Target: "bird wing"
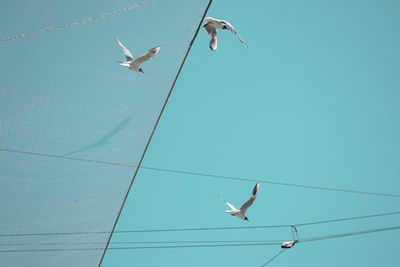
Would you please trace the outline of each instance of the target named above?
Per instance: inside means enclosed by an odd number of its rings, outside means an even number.
[[[238,37],[238,38],[245,47],[248,48],[248,47],[238,34],[234,28],[229,22],[225,21],[220,21],[221,25],[226,26],[222,28],[224,29],[228,29]]]
[[[203,25],[205,26],[203,26],[206,32],[209,37],[212,37],[213,33],[216,32],[216,28],[212,26],[209,22],[208,22]]]
[[[132,64],[134,65],[132,66],[138,67],[144,62],[152,58],[157,54],[160,49],[160,47],[158,46],[150,49],[144,54],[135,59]]]
[[[130,51],[115,37],[114,37],[118,44],[122,49],[124,54],[126,57],[127,61],[133,61],[133,57]]]
[[[246,211],[253,203],[257,195],[259,188],[259,183],[257,183],[253,189],[252,196],[247,200],[244,203],[240,208],[241,213],[244,215]]]
[[[237,211],[237,209],[231,204],[219,196],[217,195],[218,198],[222,201],[226,203],[232,210]]]

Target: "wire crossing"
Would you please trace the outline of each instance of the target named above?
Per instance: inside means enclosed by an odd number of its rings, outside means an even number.
[[[278,225],[271,225],[249,226],[222,227],[214,227],[192,228],[178,228],[156,229],[149,229],[127,230],[122,230],[114,231],[114,233],[122,234],[135,233],[162,232],[172,232],[195,231],[204,231],[227,230],[237,230],[252,229],[275,228],[281,228],[292,227],[293,224],[282,224]],[[30,236],[45,236],[68,235],[80,235],[103,234],[109,234],[109,231],[88,231],[86,232],[65,232],[43,233],[24,233],[4,234],[0,234],[0,237],[7,237]],[[299,226],[303,226],[320,224],[336,222],[362,219],[387,216],[398,215],[400,214],[400,210],[395,212],[383,213],[353,217],[349,217],[329,220],[302,223],[293,225]]]
[[[118,13],[124,12],[129,10],[135,8],[139,7],[149,2],[154,1],[152,0],[146,0],[130,6],[118,9],[108,13],[99,16],[87,18],[79,21],[63,25],[54,26],[39,30],[34,32],[18,35],[11,37],[0,39],[0,42],[3,42],[22,38],[30,36],[38,35],[47,32],[52,31],[63,28],[67,28],[73,26],[81,24],[84,24],[92,21],[97,20],[114,15]]]
[[[392,226],[394,227],[389,227],[383,228],[373,229],[362,231],[351,232],[325,236],[321,236],[303,239],[301,240],[297,240],[297,242],[302,242],[302,243],[322,240],[350,236],[354,236],[359,235],[372,233],[385,231],[389,231],[396,230],[400,229],[400,226]],[[281,251],[270,259],[264,264],[261,266],[263,267],[270,263],[271,262],[280,255],[287,249],[282,249]]]

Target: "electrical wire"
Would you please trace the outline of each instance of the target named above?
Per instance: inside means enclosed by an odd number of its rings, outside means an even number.
[[[342,192],[351,193],[371,195],[391,197],[400,197],[400,194],[380,193],[355,190],[343,189],[330,187],[314,186],[310,185],[294,184],[290,183],[278,182],[268,180],[264,180],[255,178],[249,178],[229,176],[210,174],[206,173],[186,171],[166,169],[161,168],[149,167],[142,166],[139,168],[149,170],[174,173],[189,175],[198,176],[226,179],[240,181],[245,181],[258,182],[267,184],[271,184],[285,186],[304,188],[322,190]]]
[[[376,229],[372,229],[363,231],[359,231],[346,233],[337,234],[324,236],[320,236],[309,238],[302,239],[297,242],[305,243],[303,242],[308,242],[320,240],[330,239],[342,237],[359,235],[377,232],[387,231],[396,230],[400,229],[400,226],[394,226],[392,227],[380,228]]]
[[[363,219],[375,217],[387,216],[400,214],[399,210],[398,212],[393,212],[377,214],[361,216],[336,219],[322,221],[310,222],[298,224],[294,224],[297,226],[306,226],[310,225],[319,224],[329,223],[342,221],[353,220]]]
[[[287,250],[285,249],[281,249],[281,251],[270,259],[265,263],[261,266],[263,267],[270,263],[271,262],[280,255]]]
[[[99,16],[93,17],[91,17],[78,21],[63,25],[59,25],[50,27],[33,32],[24,34],[18,35],[11,37],[0,39],[0,42],[3,42],[22,38],[30,36],[38,35],[47,32],[52,31],[63,28],[67,28],[69,27],[87,23],[92,21],[101,19],[119,13],[127,11],[131,9],[139,7],[149,2],[154,1],[152,0],[146,0],[130,6],[118,9],[108,13]]]
[[[343,221],[365,219],[367,218],[378,217],[397,215],[400,214],[400,210],[396,212],[393,212],[376,214],[353,217],[350,217],[328,220],[295,224],[268,225],[252,226],[245,226],[223,227],[214,227],[192,228],[178,228],[156,229],[150,229],[128,230],[118,230],[113,232],[116,233],[121,234],[136,233],[166,232],[174,232],[197,231],[204,231],[227,230],[236,230],[253,229],[276,228],[282,228],[291,227],[292,225],[301,226],[329,223]],[[0,234],[0,237],[7,237],[30,236],[45,236],[68,235],[81,235],[104,234],[109,234],[109,231],[88,231],[86,232],[66,232],[44,233],[26,233],[4,234]]]
[[[154,167],[140,166],[139,169],[150,170],[155,171],[189,175],[193,176],[202,177],[207,177],[239,181],[254,182],[284,186],[309,189],[320,190],[349,193],[359,194],[380,196],[387,197],[394,197],[399,198],[400,194],[383,193],[375,192],[371,192],[338,188],[307,185],[278,182],[269,180],[265,180],[254,178],[249,178],[229,176],[219,175],[206,173],[186,171],[170,169],[158,168]],[[43,157],[62,159],[70,160],[79,161],[97,164],[106,165],[137,168],[138,165],[129,164],[96,160],[78,158],[74,157],[58,155],[46,154],[34,152],[31,152],[13,149],[0,148],[0,151],[14,153]]]
[[[103,165],[107,165],[125,167],[138,167],[137,165],[127,164],[115,162],[104,161],[87,159],[71,157],[62,155],[46,154],[42,153],[25,151],[21,150],[14,149],[0,148],[0,151],[5,152],[20,154],[33,156],[49,158],[64,159],[68,160],[85,162],[90,163]]]
[[[161,232],[171,232],[194,231],[204,231],[227,230],[251,229],[270,228],[283,228],[292,226],[290,225],[266,225],[264,226],[260,226],[226,227],[218,227],[196,228],[179,228],[159,229],[155,229],[133,230],[124,230],[114,231],[114,233],[122,234],[131,233],[138,233]],[[87,232],[67,232],[45,233],[28,233],[6,234],[0,234],[0,237],[6,237],[27,236],[42,236],[65,235],[75,235],[108,234],[111,232],[107,231],[89,231]]]
[[[198,248],[221,247],[228,247],[251,246],[258,246],[277,245],[277,243],[242,243],[238,244],[218,244],[196,245],[188,245],[166,246],[150,246],[118,247],[110,247],[106,250],[123,250],[144,249],[156,249],[179,248]],[[74,251],[97,250],[104,250],[104,247],[101,248],[97,247],[90,247],[88,248],[71,248],[37,249],[31,249],[9,250],[0,250],[0,253],[25,252],[47,252],[70,251]]]
[[[110,242],[110,245],[125,244],[192,244],[197,243],[195,244],[206,243],[241,243],[245,242],[252,243],[270,243],[281,244],[284,240],[208,240],[194,241],[186,240],[182,241],[181,239],[177,241],[122,241]],[[0,246],[35,246],[33,245],[42,246],[47,246],[70,245],[101,245],[106,244],[105,240],[104,242],[44,242],[22,243],[0,243]]]
[[[278,245],[282,242],[267,242],[259,240],[245,241],[234,241],[227,241],[232,243],[230,245],[229,243],[221,244],[207,244],[185,245],[159,246],[138,246],[116,247],[109,247],[108,250],[121,250],[144,249],[153,249],[176,248],[196,248],[219,247],[225,247],[248,246],[255,246]],[[336,238],[349,236],[353,236],[372,233],[386,231],[399,230],[400,226],[393,226],[391,227],[381,228],[345,233],[307,238],[299,240],[297,241],[302,243]],[[4,250],[0,250],[0,253],[23,252],[40,252],[55,251],[53,252],[62,251],[70,251],[93,250],[103,250],[104,248],[95,247],[77,248],[57,248],[35,249]],[[283,252],[281,250],[280,252],[263,265],[264,266],[269,263]],[[232,244],[234,242],[248,242],[246,243],[242,243]],[[192,242],[190,241],[172,241],[175,242]],[[197,242],[209,242],[207,241],[194,241]],[[226,242],[224,241],[216,241],[219,242]],[[161,242],[166,242],[164,241],[158,241]]]

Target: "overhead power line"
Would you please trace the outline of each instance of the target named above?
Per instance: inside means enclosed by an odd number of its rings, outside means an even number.
[[[390,227],[374,229],[362,231],[358,231],[346,233],[336,234],[332,235],[322,236],[315,237],[302,239],[297,242],[308,242],[321,240],[337,238],[349,236],[352,236],[365,234],[377,232],[387,231],[396,230],[400,229],[400,226],[392,226],[394,227]]]
[[[156,171],[165,172],[175,173],[189,175],[208,177],[219,178],[240,181],[245,181],[258,182],[267,184],[271,184],[285,186],[304,188],[322,190],[334,191],[341,192],[361,194],[372,195],[391,197],[400,197],[400,194],[380,193],[355,190],[344,189],[329,187],[307,185],[288,183],[265,180],[254,178],[237,177],[212,174],[197,172],[184,171],[167,169],[150,167],[141,166],[140,169],[144,169]]]
[[[179,248],[198,248],[221,247],[253,246],[280,245],[282,242],[259,242],[255,240],[253,241],[236,241],[239,242],[246,242],[248,243],[226,244],[202,244],[190,245],[150,246],[138,246],[116,247],[109,247],[108,250],[122,250],[145,249],[156,249]],[[299,240],[297,241],[302,243],[328,239],[366,234],[385,231],[391,231],[400,229],[400,226],[393,226],[391,227],[381,228],[345,233],[307,238]],[[27,252],[43,252],[74,251],[97,250],[103,250],[104,248],[97,247],[93,247],[79,248],[74,247],[72,248],[57,248],[35,249],[30,249],[0,250],[0,253]],[[282,253],[284,253],[281,250],[280,252],[263,265],[264,266],[270,262]]]
[[[144,249],[155,249],[178,248],[198,248],[221,247],[227,247],[250,246],[256,246],[277,245],[281,243],[240,243],[238,244],[218,244],[196,245],[187,245],[165,246],[150,246],[118,247],[108,247],[107,250],[123,250]],[[104,247],[101,248],[97,247],[93,247],[91,248],[71,248],[37,249],[31,249],[9,250],[0,250],[0,253],[25,252],[47,252],[70,251],[74,251],[97,250],[104,250]]]
[[[75,161],[85,162],[94,164],[107,165],[123,167],[138,167],[137,165],[120,163],[116,162],[112,162],[96,160],[88,159],[76,158],[74,157],[61,155],[47,154],[35,152],[26,151],[14,149],[0,148],[0,151],[4,152],[20,154],[32,156],[49,158],[62,159],[68,160]]]
[[[153,229],[131,230],[124,230],[114,231],[114,233],[122,234],[129,233],[138,233],[161,232],[171,232],[194,231],[203,231],[226,230],[231,230],[248,229],[271,228],[278,228],[289,227],[292,225],[267,225],[263,226],[255,226],[233,227],[216,227],[194,228],[180,228],[158,229]],[[86,232],[66,232],[44,233],[27,233],[5,234],[0,234],[0,237],[6,237],[27,236],[43,236],[66,235],[80,235],[103,234],[109,234],[111,231],[88,231]]]
[[[274,256],[261,266],[263,267],[270,263],[271,262],[280,255],[287,250],[285,249],[281,249],[281,251]]]
[[[364,219],[369,218],[387,216],[400,214],[400,212],[391,212],[389,213],[385,213],[369,215],[361,216],[351,217],[336,219],[320,221],[303,223],[297,224],[294,225],[298,226],[305,226],[317,224],[331,223],[335,222],[353,220]]]
[[[250,243],[248,242],[255,243],[268,243],[281,244],[284,240],[199,240],[195,241],[185,240],[179,240],[175,241],[122,241],[110,242],[110,245],[133,244],[190,244],[213,243]],[[102,242],[42,242],[20,243],[0,243],[0,246],[50,246],[73,245],[105,245],[106,241]]]
[[[59,25],[50,27],[33,32],[29,33],[22,34],[14,36],[1,39],[0,38],[0,42],[3,42],[18,39],[25,37],[37,35],[47,32],[52,31],[63,28],[67,28],[69,27],[87,23],[93,21],[101,19],[119,13],[127,11],[131,9],[139,7],[149,2],[154,1],[152,0],[146,0],[130,6],[118,9],[108,13],[94,17],[91,17],[78,21],[63,25]]]
[[[329,223],[344,221],[355,220],[377,217],[396,215],[400,214],[400,210],[395,212],[383,213],[353,217],[349,217],[336,219],[319,221],[294,224],[267,225],[253,226],[245,226],[223,227],[214,227],[192,228],[178,228],[156,229],[149,229],[127,230],[122,230],[114,231],[115,234],[141,233],[162,232],[174,232],[197,231],[204,231],[227,230],[237,230],[252,229],[275,228],[282,228],[291,227],[292,225],[301,226]],[[4,234],[0,234],[0,237],[6,237],[29,236],[44,236],[67,235],[81,235],[104,234],[109,234],[109,231],[88,231],[86,232],[66,232],[44,233],[24,233]]]
[[[371,195],[389,197],[394,197],[399,198],[400,194],[383,193],[344,189],[338,188],[307,185],[287,183],[268,180],[264,180],[255,178],[251,178],[228,176],[197,172],[186,171],[160,168],[152,167],[140,166],[139,169],[151,170],[154,171],[182,174],[200,177],[208,177],[240,181],[253,182],[257,182],[276,185],[319,190],[323,190],[358,194]],[[62,159],[86,162],[94,164],[109,165],[113,166],[137,168],[137,165],[122,163],[79,158],[67,156],[47,154],[12,149],[0,148],[0,151],[5,152],[15,153],[42,157]]]

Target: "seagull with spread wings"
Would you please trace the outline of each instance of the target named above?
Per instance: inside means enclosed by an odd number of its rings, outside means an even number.
[[[240,37],[232,25],[228,22],[223,20],[219,20],[211,17],[208,17],[203,20],[207,22],[203,25],[208,36],[211,38],[209,46],[211,50],[215,51],[217,48],[217,28],[223,29],[227,29],[229,30],[236,35],[242,44],[247,48],[247,46],[244,42]]]
[[[259,188],[259,183],[258,183],[254,186],[251,197],[244,202],[240,209],[235,208],[234,206],[219,196],[217,197],[221,200],[227,204],[231,209],[232,210],[226,210],[226,212],[232,214],[230,215],[235,216],[243,220],[245,220],[249,221],[247,217],[246,218],[245,213],[250,206],[252,205],[257,195]]]
[[[160,47],[158,46],[150,49],[144,54],[134,59],[130,51],[116,38],[114,37],[118,44],[122,49],[127,61],[123,62],[121,61],[117,61],[120,65],[128,67],[130,70],[144,73],[140,65],[146,61],[152,58],[157,54],[160,49]]]

